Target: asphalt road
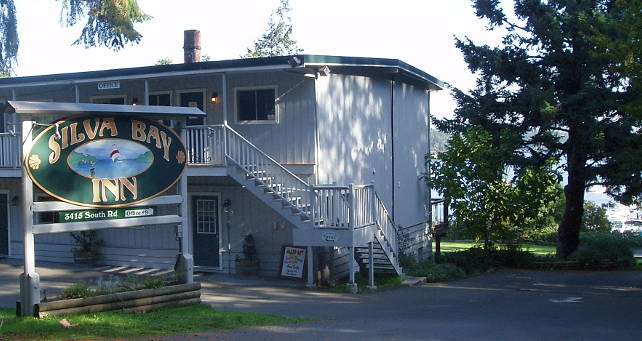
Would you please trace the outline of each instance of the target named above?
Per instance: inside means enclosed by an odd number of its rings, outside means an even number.
[[[454,282],[400,288],[374,293],[354,295],[322,293],[289,288],[257,287],[206,286],[204,301],[219,309],[245,311],[266,312],[294,316],[306,316],[321,319],[314,322],[283,326],[254,328],[168,337],[163,340],[381,340],[560,340],[568,341],[577,340],[642,340],[642,272],[553,272],[502,270]]]
[[[566,341],[585,340],[642,340],[642,271],[614,272],[553,272],[510,270],[501,270],[453,282],[405,287],[357,295],[331,293],[297,287],[283,286],[284,281],[244,280],[213,276],[200,276],[203,286],[202,300],[221,310],[249,311],[311,317],[319,320],[300,324],[220,331],[208,333],[167,336],[153,340],[333,340],[430,340],[439,341],[462,340],[561,340]],[[68,267],[38,267],[43,287],[53,291],[73,281],[93,278],[101,274],[93,270]],[[2,262],[0,266],[0,306],[13,306],[18,295],[17,276],[21,271],[20,267]]]

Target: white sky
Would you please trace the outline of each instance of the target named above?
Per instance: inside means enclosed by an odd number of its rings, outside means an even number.
[[[60,0],[16,0],[20,46],[16,75],[22,76],[95,70],[153,65],[159,59],[169,57],[175,63],[182,62],[183,31],[188,28],[201,30],[202,52],[217,60],[238,58],[266,29],[269,16],[279,5],[279,0],[138,0],[139,6],[154,19],[135,27],[144,35],[140,45],[131,45],[116,53],[104,48],[86,48],[70,45],[79,35],[81,27],[64,28],[60,26]],[[470,89],[474,84],[474,77],[469,71],[460,53],[454,46],[453,36],[463,37],[467,36],[477,42],[498,43],[498,34],[485,32],[485,23],[475,17],[469,0],[326,0],[322,1],[302,0],[290,0],[294,37],[307,54],[394,58],[402,60],[442,80],[462,89]],[[433,95],[432,113],[437,116],[449,115],[455,107],[447,90]]]

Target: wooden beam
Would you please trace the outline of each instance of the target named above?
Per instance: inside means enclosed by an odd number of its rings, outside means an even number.
[[[94,221],[63,223],[43,224],[33,225],[33,233],[37,234],[71,232],[115,228],[122,228],[149,225],[176,224],[181,223],[183,218],[177,215],[167,215],[163,216],[144,217]]]

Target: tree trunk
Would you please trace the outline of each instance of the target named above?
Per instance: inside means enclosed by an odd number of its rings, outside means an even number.
[[[562,257],[566,257],[576,250],[579,244],[579,235],[582,221],[584,197],[584,193],[586,184],[586,154],[583,150],[583,141],[581,141],[581,133],[575,129],[570,129],[569,134],[569,149],[567,153],[567,158],[568,182],[564,189],[566,200],[564,214],[562,221],[558,229],[558,235],[557,256]]]

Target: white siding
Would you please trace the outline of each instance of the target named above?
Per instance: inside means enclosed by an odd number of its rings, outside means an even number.
[[[377,191],[388,208],[392,206],[392,166],[391,113],[391,86],[388,80],[359,76],[332,74],[328,77],[321,77],[317,80],[318,124],[319,145],[318,178],[318,184],[327,184],[335,182],[339,185],[374,183]]]

